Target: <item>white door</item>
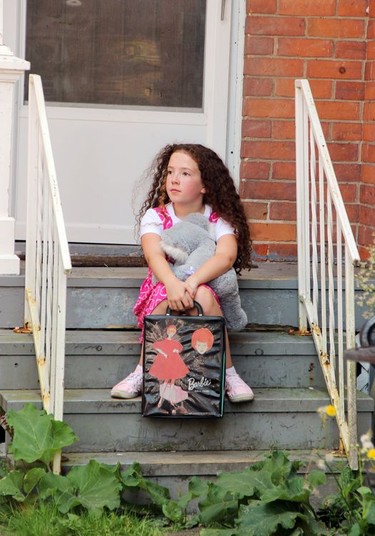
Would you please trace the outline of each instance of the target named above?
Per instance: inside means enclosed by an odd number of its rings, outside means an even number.
[[[182,142],[204,143],[214,149],[227,161],[227,131],[230,59],[231,21],[236,1],[214,0],[92,0],[4,0],[4,41],[15,53],[31,62],[31,73],[41,74],[47,103],[47,112],[69,242],[134,244],[134,211],[139,207],[140,196],[134,201],[134,192],[142,194],[144,172],[157,152],[167,143]],[[25,239],[27,140],[27,94],[21,86],[18,97],[18,129],[14,170],[14,198],[17,239]]]

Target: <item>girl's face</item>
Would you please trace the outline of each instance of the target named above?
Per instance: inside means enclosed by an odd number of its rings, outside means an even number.
[[[200,171],[197,164],[187,153],[179,151],[172,154],[170,158],[167,170],[167,174],[166,187],[168,196],[175,206],[180,207],[185,207],[192,211],[198,211],[203,205],[203,197],[205,190],[202,183]]]

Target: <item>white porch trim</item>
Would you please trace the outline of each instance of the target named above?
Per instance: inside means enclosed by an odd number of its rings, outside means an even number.
[[[15,121],[14,114],[14,91],[16,83],[26,70],[30,68],[29,62],[14,56],[10,49],[3,42],[3,0],[0,0],[0,126],[1,124],[0,133],[0,275],[6,275],[19,274],[20,268],[20,262],[18,257],[14,254],[15,232],[15,221],[10,212],[10,195],[11,173],[12,149],[12,134]]]

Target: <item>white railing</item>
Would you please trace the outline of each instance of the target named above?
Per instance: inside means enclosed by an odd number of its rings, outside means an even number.
[[[27,219],[26,257],[25,276],[25,326],[29,327],[33,334],[42,399],[44,409],[58,420],[63,420],[66,301],[67,275],[72,270],[68,244],[66,236],[46,115],[44,98],[41,80],[38,75],[29,75],[29,115]],[[54,471],[59,473],[61,457],[59,453],[54,460]]]
[[[351,361],[344,362],[344,348],[355,348],[355,320],[354,269],[360,258],[338,185],[309,84],[307,80],[297,80],[295,84],[296,92],[296,163],[297,185],[297,232],[298,254],[299,308],[299,327],[302,332],[310,328],[316,346],[331,402],[335,407],[341,442],[345,450],[351,468],[356,469],[358,464],[357,451],[356,366],[355,362]]]

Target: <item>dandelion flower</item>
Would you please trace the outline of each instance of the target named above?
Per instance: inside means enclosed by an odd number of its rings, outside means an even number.
[[[332,417],[336,416],[336,410],[334,406],[332,405],[327,405],[325,409],[326,414],[330,417]]]
[[[374,460],[375,460],[375,448],[373,448],[367,451],[367,458]]]
[[[319,413],[321,417],[327,417],[325,416],[334,417],[336,414],[336,410],[334,406],[330,404],[331,405],[323,406],[322,406],[317,409],[317,413]]]

